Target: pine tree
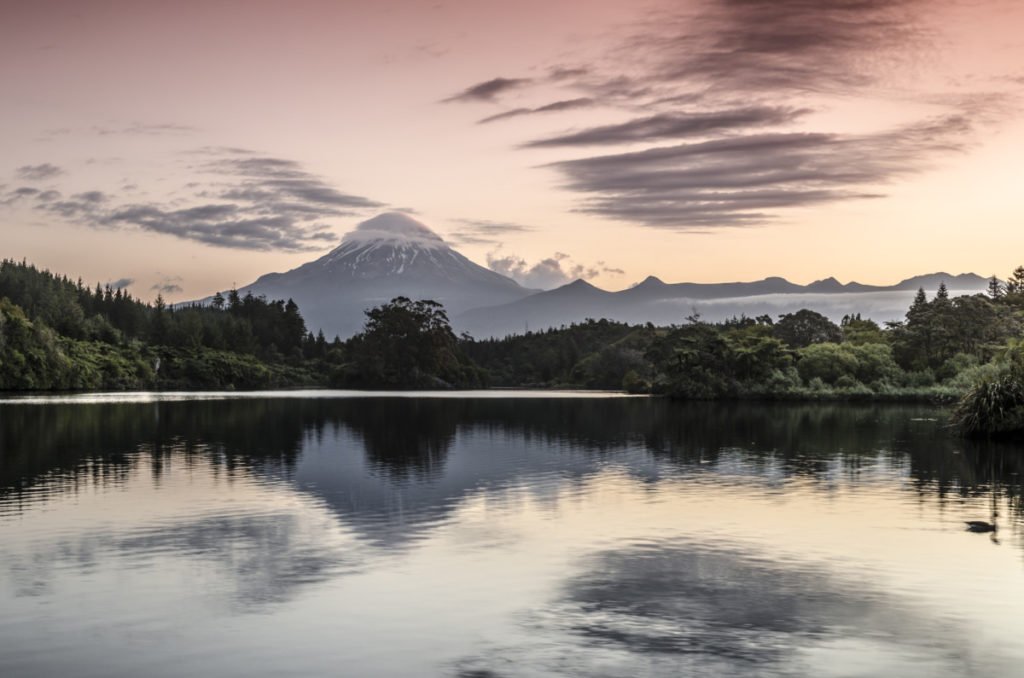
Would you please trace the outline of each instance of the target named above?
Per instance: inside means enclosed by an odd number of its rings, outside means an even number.
[[[927,311],[928,307],[928,302],[923,288],[920,288],[916,294],[913,302],[906,315],[908,320]]]
[[[1004,292],[1002,284],[994,274],[990,280],[988,286],[988,294],[990,298],[994,300],[1000,298]]]
[[[1005,288],[1007,294],[1015,294],[1024,292],[1024,266],[1018,266],[1007,280]]]

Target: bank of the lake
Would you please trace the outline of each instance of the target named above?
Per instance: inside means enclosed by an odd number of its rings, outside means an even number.
[[[920,289],[903,322],[879,324],[854,314],[837,323],[809,309],[779,316],[740,317],[712,325],[693,315],[673,326],[634,325],[604,319],[501,338],[477,338],[455,335],[441,303],[398,297],[366,311],[364,331],[343,340],[309,332],[295,302],[231,293],[208,304],[178,308],[144,303],[119,290],[86,287],[22,263],[0,262],[0,391],[143,390],[326,388],[388,389],[561,388],[621,390],[687,400],[755,400],[912,402],[921,400],[951,402],[1000,384],[1001,394],[1019,391],[1024,357],[1024,267],[1003,284],[994,279],[989,294],[951,298],[942,284],[931,299]],[[1016,418],[973,416],[961,419],[982,423],[966,431],[988,433],[1019,428]],[[973,412],[1024,408],[1011,399],[981,398]]]

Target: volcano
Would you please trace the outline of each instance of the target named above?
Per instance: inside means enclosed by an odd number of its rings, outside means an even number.
[[[361,223],[344,237],[338,247],[316,260],[284,273],[270,273],[239,289],[240,294],[264,295],[269,299],[293,299],[298,305],[309,329],[314,332],[321,329],[329,339],[336,335],[345,338],[359,332],[365,321],[364,311],[401,295],[415,300],[430,299],[443,304],[450,317],[471,308],[508,303],[537,292],[521,286],[513,280],[474,263],[447,245],[441,237],[424,224],[405,214],[395,212],[382,214]]]

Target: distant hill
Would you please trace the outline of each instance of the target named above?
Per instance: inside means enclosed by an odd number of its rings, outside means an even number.
[[[931,296],[943,281],[953,296],[986,291],[988,279],[974,274],[951,275],[941,272],[909,278],[891,286],[872,286],[854,282],[842,284],[832,277],[805,285],[798,285],[779,277],[771,277],[759,281],[705,284],[695,283],[668,284],[652,276],[632,288],[609,293],[580,280],[550,291],[542,292],[502,305],[473,309],[453,317],[456,328],[479,338],[504,335],[561,326],[591,318],[605,318],[629,323],[680,324],[689,316],[697,313],[705,320],[715,322],[742,315],[751,317],[766,314],[777,320],[778,315],[808,308],[822,313],[837,321],[844,315],[857,313],[880,322],[902,319],[918,288],[924,288]]]

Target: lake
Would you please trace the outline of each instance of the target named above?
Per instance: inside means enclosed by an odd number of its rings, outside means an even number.
[[[683,403],[595,394],[517,393],[366,394],[320,391],[273,394],[149,394],[0,398],[0,677],[212,676],[815,676],[1020,676],[1024,662],[1024,559],[1021,446],[961,442],[948,434],[944,409],[925,405]],[[999,530],[981,535],[964,530],[966,520],[994,520]]]

